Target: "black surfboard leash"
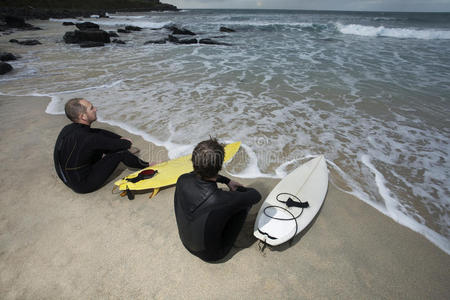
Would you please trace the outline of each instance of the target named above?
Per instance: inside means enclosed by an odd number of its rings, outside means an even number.
[[[285,221],[289,221],[294,220],[296,228],[294,233],[292,237],[287,241],[291,241],[297,234],[298,230],[298,224],[297,220],[302,214],[305,208],[309,207],[309,202],[302,202],[299,197],[289,193],[280,193],[276,196],[276,200],[281,203],[284,203],[287,207],[287,208],[277,205],[272,205],[265,207],[263,211],[264,215],[272,219],[276,220]],[[288,213],[292,217],[286,218],[275,217],[268,214],[266,210],[272,208],[281,209]],[[292,207],[297,207],[302,209],[298,215],[294,215],[288,208]],[[262,231],[258,228],[259,232],[264,235],[271,239],[278,239],[270,236],[270,235]],[[279,196],[286,195],[290,197],[285,201],[280,200]],[[259,250],[262,252],[264,251],[265,245]],[[293,200],[291,197],[295,198],[297,201]],[[265,240],[263,244],[266,244]]]

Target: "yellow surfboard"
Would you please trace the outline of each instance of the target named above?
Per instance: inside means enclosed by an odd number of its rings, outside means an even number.
[[[188,173],[193,171],[193,168],[191,158],[191,154],[178,158],[157,164],[133,173],[120,180],[116,181],[115,184],[119,189],[124,191],[127,190],[131,191],[136,190],[142,190],[153,189],[153,192],[150,197],[156,196],[160,188],[172,185],[174,185],[182,174]],[[240,148],[241,142],[236,142],[225,146],[225,153],[224,162],[227,162],[231,160]],[[139,172],[149,169],[158,171],[154,177],[142,180],[135,183],[127,181],[127,179],[132,179],[138,176]]]

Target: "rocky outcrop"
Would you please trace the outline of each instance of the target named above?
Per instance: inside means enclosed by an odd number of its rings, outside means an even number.
[[[199,39],[199,44],[216,45],[231,46],[232,44],[220,42],[213,40],[209,38]]]
[[[173,32],[172,33],[172,34],[179,35],[191,35],[193,36],[197,34],[187,29],[183,28],[181,29],[174,25],[168,25],[170,26],[165,26],[165,28]]]
[[[7,73],[13,70],[13,67],[9,64],[4,62],[0,62],[0,75],[2,75]]]
[[[129,25],[131,26],[127,26],[126,25],[125,30],[130,31],[141,31],[142,29],[142,28],[137,26],[133,26]]]
[[[85,22],[81,23],[78,23],[74,25],[80,30],[83,31],[95,31],[100,29],[99,25],[91,22]]]
[[[180,39],[172,35],[169,35],[167,40],[172,43],[179,44],[196,44],[198,43],[197,39]]]
[[[121,44],[126,44],[126,42],[122,40],[118,39],[114,39],[113,41],[112,39],[112,43]]]
[[[225,27],[221,26],[223,27],[220,27],[220,32],[226,32],[228,33],[237,32],[233,29],[232,29]]]
[[[131,33],[131,31],[129,30],[124,29],[120,28],[116,31],[119,33]]]
[[[72,22],[71,22],[63,22],[62,25],[65,26],[72,26],[76,24]]]
[[[164,39],[154,40],[150,40],[144,43],[144,45],[151,44],[165,44],[168,40],[168,38],[162,38]]]
[[[65,43],[72,44],[80,44],[86,42],[111,43],[110,42],[110,37],[108,33],[106,31],[102,30],[86,30],[84,31],[76,30],[72,32],[66,32],[63,38],[65,42]]]
[[[24,18],[11,15],[5,15],[0,18],[3,22],[4,24],[0,25],[0,31],[3,31],[11,29],[28,30],[41,30],[41,28],[37,27],[25,22]]]
[[[115,37],[119,37],[119,35],[114,31],[109,31],[108,33],[111,38]]]
[[[87,41],[79,43],[81,48],[86,48],[99,47],[103,47],[104,45],[104,43],[100,42],[90,41]]]
[[[47,8],[25,7],[17,8],[19,7],[6,7],[0,6],[0,18],[6,16],[12,16],[19,17],[25,19],[32,19],[47,20],[50,18],[55,18],[59,19],[68,18],[85,17],[89,17],[92,15],[97,15],[100,17],[107,17],[105,11],[105,10],[94,9],[90,10],[71,9],[57,8]]]
[[[13,28],[17,28],[29,30],[41,30],[41,28],[37,27],[25,22],[24,18],[13,16],[5,16],[3,19],[7,26]]]
[[[18,44],[31,46],[36,45],[40,45],[41,43],[37,40],[27,40],[19,41],[16,39],[12,39],[8,42],[15,43],[17,43]]]
[[[0,52],[0,61],[10,61],[15,60],[18,58],[15,56],[11,53],[4,52]]]

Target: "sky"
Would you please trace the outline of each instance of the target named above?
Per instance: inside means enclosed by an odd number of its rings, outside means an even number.
[[[253,9],[294,9],[317,10],[336,10],[359,11],[395,11],[444,12],[450,12],[450,0],[161,0],[161,2],[176,5],[179,9],[190,8],[233,8],[240,9],[244,8]]]

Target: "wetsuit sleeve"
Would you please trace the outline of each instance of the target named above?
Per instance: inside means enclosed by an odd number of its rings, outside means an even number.
[[[230,181],[230,179],[224,176],[220,175],[218,175],[216,182],[221,183],[228,185],[228,184]]]
[[[121,138],[121,136],[110,131],[98,128],[91,128],[91,132],[95,133],[100,134],[107,137],[119,139]]]
[[[96,150],[109,151],[113,152],[123,150],[129,149],[131,146],[131,142],[127,140],[123,139],[110,137],[106,136],[103,134],[91,134],[89,138],[89,141],[86,141],[86,144],[89,145],[92,150]]]
[[[247,204],[251,205],[255,204],[260,201],[261,197],[261,195],[258,191],[253,188],[245,187],[241,187],[240,191],[232,192],[231,193],[235,194],[238,201],[242,202],[246,202]]]
[[[255,204],[260,201],[261,197],[259,192],[253,188],[246,187],[242,187],[237,191],[220,191],[221,195],[220,198],[223,198],[226,205],[232,207],[232,210],[242,208],[249,207]]]

